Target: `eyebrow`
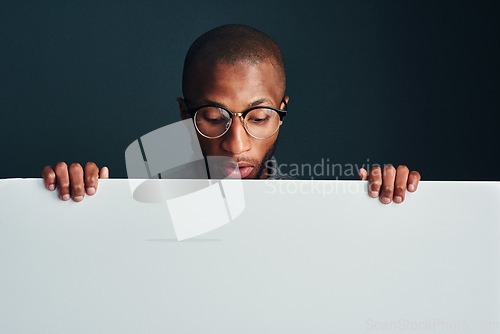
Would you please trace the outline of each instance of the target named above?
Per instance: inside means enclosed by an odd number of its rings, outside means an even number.
[[[268,104],[273,104],[271,100],[267,98],[263,98],[259,99],[253,102],[249,105],[250,107],[257,106],[261,104],[267,103]]]
[[[223,104],[210,100],[207,99],[199,101],[196,105],[200,105],[198,106],[205,105],[221,105]]]
[[[273,104],[271,100],[268,98],[262,98],[258,99],[249,104],[249,107],[253,107],[256,106],[263,104]],[[198,105],[214,105],[212,104],[224,106],[224,104],[214,101],[206,99],[205,99],[198,102]]]

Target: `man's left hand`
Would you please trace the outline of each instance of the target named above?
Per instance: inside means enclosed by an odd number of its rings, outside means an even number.
[[[369,197],[375,198],[379,197],[380,201],[385,204],[389,204],[392,200],[396,203],[401,203],[405,200],[406,189],[410,192],[415,192],[421,177],[417,171],[410,171],[406,166],[402,165],[398,166],[397,169],[390,165],[386,165],[383,170],[378,166],[371,168],[369,174],[366,169],[362,168],[359,170],[360,178],[369,181],[368,188]]]

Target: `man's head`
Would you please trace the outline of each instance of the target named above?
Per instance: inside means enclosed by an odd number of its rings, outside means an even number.
[[[184,99],[178,98],[183,120],[191,116],[187,110],[210,104],[220,105],[235,113],[241,113],[255,106],[263,106],[284,109],[289,99],[285,95],[285,74],[283,58],[277,44],[267,35],[251,27],[240,25],[226,25],[214,29],[201,36],[191,45],[185,60],[183,75],[183,89]],[[241,177],[250,178],[266,177],[265,163],[273,153],[278,134],[278,130],[268,138],[258,139],[251,136],[244,128],[242,117],[234,116],[230,127],[225,134],[218,138],[209,138],[199,135],[200,143],[204,154],[210,156],[227,156],[237,161],[240,167]]]

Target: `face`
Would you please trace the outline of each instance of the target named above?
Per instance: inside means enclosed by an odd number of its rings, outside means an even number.
[[[269,63],[251,64],[242,62],[234,65],[222,63],[214,65],[198,64],[194,76],[190,81],[192,83],[185,93],[185,101],[178,97],[182,119],[191,118],[185,108],[185,103],[190,109],[207,104],[220,104],[235,113],[241,113],[252,107],[259,106],[267,106],[280,109],[284,109],[282,84],[273,65]],[[245,129],[241,117],[235,116],[229,129],[222,137],[213,139],[206,138],[198,134],[201,147],[205,156],[220,156],[229,157],[235,160],[239,168],[235,168],[231,165],[221,166],[221,170],[226,177],[236,176],[249,179],[254,178],[266,178],[265,160],[271,156],[278,135],[279,129],[272,137],[265,139],[257,139],[249,135]],[[288,102],[288,97],[285,97],[285,102]]]

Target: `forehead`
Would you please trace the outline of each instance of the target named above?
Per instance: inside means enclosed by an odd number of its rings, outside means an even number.
[[[226,106],[241,107],[248,104],[249,105],[258,100],[265,99],[270,100],[273,105],[277,105],[281,101],[284,89],[283,85],[280,81],[279,73],[273,64],[266,62],[259,63],[239,62],[235,64],[222,63],[210,64],[200,62],[195,65],[185,97],[192,104],[198,104],[203,101],[213,101]]]

